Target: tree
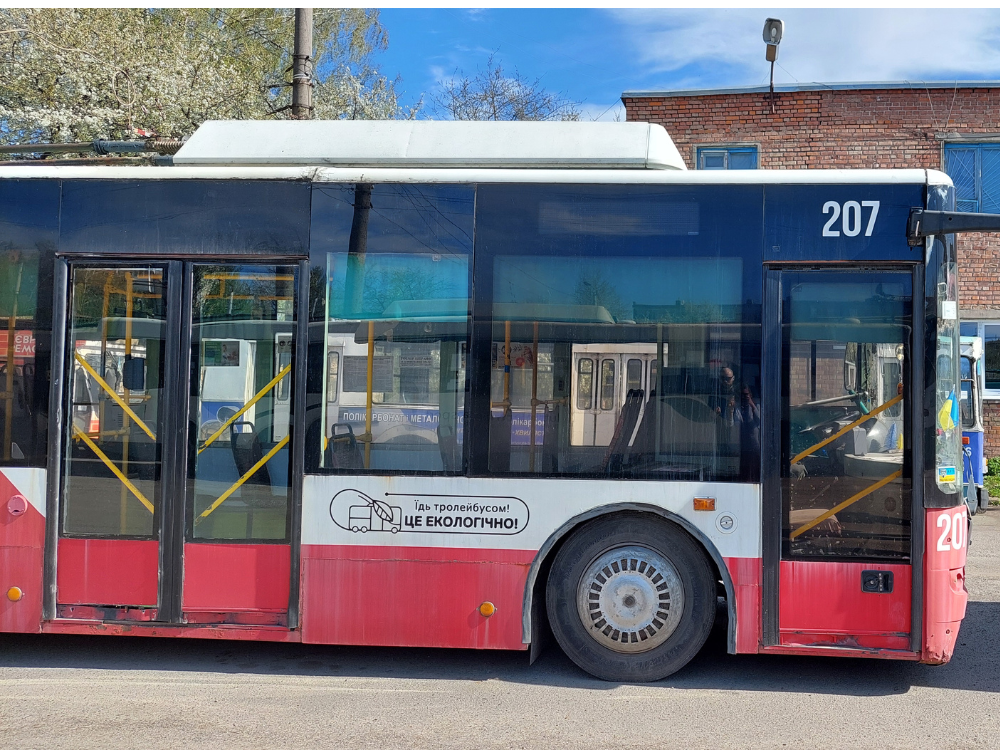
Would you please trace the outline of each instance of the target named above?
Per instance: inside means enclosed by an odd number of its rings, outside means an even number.
[[[470,78],[457,70],[455,76],[443,83],[441,93],[433,98],[437,110],[455,120],[580,120],[580,112],[574,103],[542,88],[540,79],[530,80],[524,77],[515,69],[512,76],[505,75],[503,68],[495,59],[495,55],[491,54],[484,69],[480,69],[474,77]]]
[[[206,119],[257,119],[288,116],[289,87],[294,15],[291,9],[30,9],[0,8],[0,142],[59,142],[134,138],[139,128],[167,138],[188,135]],[[382,119],[400,116],[393,81],[386,80],[373,63],[374,55],[388,44],[376,11],[360,9],[318,9],[314,10],[316,84],[313,98],[316,118]]]

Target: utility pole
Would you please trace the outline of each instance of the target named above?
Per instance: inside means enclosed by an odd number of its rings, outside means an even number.
[[[292,119],[312,119],[312,90],[313,10],[309,8],[296,8],[295,13],[295,27],[293,61],[292,94]]]

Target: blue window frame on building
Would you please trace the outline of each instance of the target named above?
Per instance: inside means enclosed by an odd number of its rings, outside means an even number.
[[[757,169],[757,148],[753,146],[710,146],[697,148],[697,169],[706,170],[716,170]]]
[[[1000,143],[982,144],[963,144],[945,144],[944,163],[945,170],[952,179],[956,188],[957,209],[961,211],[992,213],[1000,213]]]

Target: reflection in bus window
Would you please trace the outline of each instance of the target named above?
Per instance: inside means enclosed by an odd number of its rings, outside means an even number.
[[[289,531],[290,437],[293,350],[294,346],[296,270],[295,266],[217,265],[197,264],[193,272],[191,429],[193,437],[189,455],[187,539],[205,540],[286,540]]]
[[[628,359],[626,366],[625,386],[626,390],[635,390],[642,388],[642,381],[643,363],[640,359]]]
[[[275,369],[276,374],[282,372],[285,368],[290,366],[292,361],[292,340],[290,335],[283,334],[276,337],[276,345],[277,349]],[[277,397],[279,401],[287,401],[291,390],[291,379],[287,377],[280,379],[277,388]]]
[[[717,259],[616,258],[612,266],[598,259],[508,256],[496,260],[494,274],[492,381],[492,419],[496,423],[490,433],[490,471],[686,478],[759,478],[758,365],[742,358],[755,349],[742,343],[745,329],[740,323],[739,263]],[[743,405],[734,399],[734,407],[719,415],[712,407],[720,399],[721,373],[729,369],[742,374],[754,395]],[[681,294],[708,300],[721,289],[733,296],[727,304],[684,305],[671,309]],[[704,316],[712,325],[687,323],[692,315]],[[662,279],[675,279],[686,291],[665,286]],[[583,284],[601,274],[606,278],[598,284]],[[668,365],[664,370],[655,366],[659,358]]]
[[[615,407],[615,361],[608,359],[604,359],[601,364],[600,407],[603,411],[609,411]]]
[[[910,337],[911,303],[910,273],[820,273],[812,272],[783,274],[782,328],[787,341],[783,347],[785,390],[782,423],[787,431],[783,442],[782,483],[785,558],[867,557],[877,559],[907,559],[910,551],[910,483],[903,473],[907,445],[903,377]]]
[[[579,358],[577,368],[577,409],[582,410],[590,409],[593,403],[593,360],[589,358]]]
[[[335,402],[337,399],[339,376],[340,358],[339,352],[333,351],[328,352],[328,363],[326,393],[328,402]]]
[[[322,318],[328,369],[323,416],[307,450],[320,452],[317,468],[336,471],[423,472],[461,472],[465,402],[473,191],[467,186],[361,185],[325,186],[314,192],[314,262],[325,268],[327,308]]]
[[[67,369],[71,374],[70,418],[66,425],[62,527],[63,535],[156,537],[154,515],[160,500],[162,376],[167,285],[163,268],[78,268],[72,271],[68,340],[72,343]]]

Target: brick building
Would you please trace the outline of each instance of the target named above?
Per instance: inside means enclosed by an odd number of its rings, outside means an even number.
[[[700,90],[656,91],[626,91],[622,96],[627,120],[663,124],[691,169],[933,168],[947,172],[956,184],[959,209],[1000,214],[1000,81],[981,82],[820,84],[776,85],[772,99],[767,86]],[[958,237],[962,334],[984,336],[986,347],[985,443],[987,456],[1000,456],[1000,235],[965,234]]]

